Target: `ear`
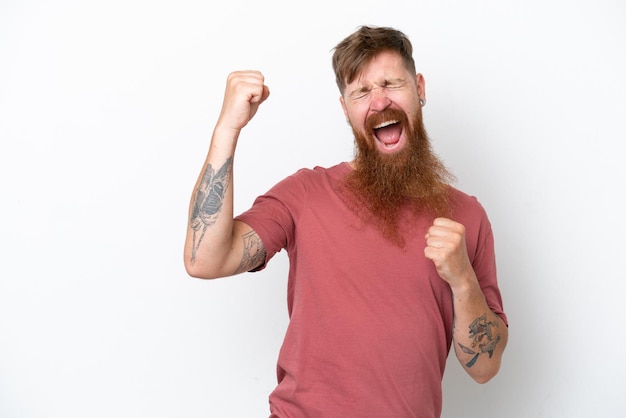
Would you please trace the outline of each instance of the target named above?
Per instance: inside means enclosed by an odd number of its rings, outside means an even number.
[[[417,72],[416,79],[417,92],[420,99],[426,99],[425,84],[425,80],[422,74]]]

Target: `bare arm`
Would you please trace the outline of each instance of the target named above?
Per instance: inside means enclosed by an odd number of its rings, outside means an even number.
[[[231,73],[228,78],[221,112],[214,130],[206,160],[196,183],[190,203],[188,228],[185,242],[184,261],[187,272],[192,276],[202,278],[213,278],[227,276],[247,271],[261,264],[265,258],[265,251],[259,237],[248,225],[233,220],[233,161],[237,143],[241,130],[255,115],[259,105],[269,97],[269,89],[264,84],[264,78],[259,71],[240,71]]]
[[[465,241],[465,228],[460,224],[446,218],[437,218],[426,235],[427,245],[425,249],[425,256],[433,261],[440,276],[450,285],[453,296],[454,315],[453,342],[456,356],[468,374],[479,383],[485,383],[497,374],[508,337],[508,329],[502,319],[489,308],[468,257]]]

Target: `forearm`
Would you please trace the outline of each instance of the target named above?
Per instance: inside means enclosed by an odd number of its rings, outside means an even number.
[[[238,133],[221,129],[216,127],[212,139],[210,148],[203,166],[194,188],[190,203],[188,224],[185,245],[185,265],[190,275],[197,277],[211,278],[222,274],[223,267],[227,260],[228,253],[232,249],[233,231],[233,160]]]
[[[453,341],[455,353],[459,361],[470,376],[480,383],[484,383],[491,379],[499,370],[503,353],[508,340],[508,328],[502,319],[492,311],[487,304],[483,293],[474,275],[463,285],[452,289],[453,294],[454,314]]]

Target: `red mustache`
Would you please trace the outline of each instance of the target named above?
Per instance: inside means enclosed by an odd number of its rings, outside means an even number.
[[[408,118],[405,112],[398,109],[392,108],[388,108],[381,112],[378,112],[371,115],[366,119],[365,126],[367,132],[373,132],[376,126],[377,126],[384,122],[392,120],[398,121],[402,126],[407,126]]]

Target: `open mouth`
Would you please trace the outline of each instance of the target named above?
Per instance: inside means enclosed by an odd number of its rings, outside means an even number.
[[[376,125],[373,129],[374,136],[378,139],[378,141],[382,144],[387,148],[392,148],[400,142],[400,138],[402,131],[402,124],[397,120],[388,120]]]

